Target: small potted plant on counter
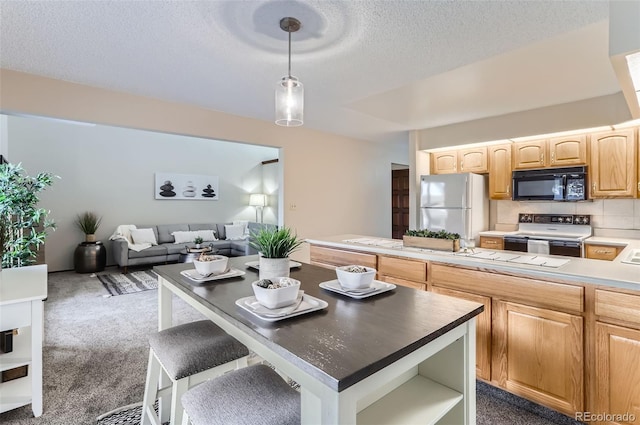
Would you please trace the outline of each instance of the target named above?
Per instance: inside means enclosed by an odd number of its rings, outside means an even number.
[[[460,250],[460,234],[448,232],[444,230],[436,231],[431,231],[427,229],[423,229],[421,230],[407,230],[403,238],[403,244],[404,246],[438,250],[451,251],[455,252]]]
[[[288,277],[290,273],[289,256],[294,251],[299,248],[303,241],[298,239],[296,234],[286,227],[278,228],[263,228],[251,235],[250,245],[258,251],[260,256],[259,261],[259,273],[260,279],[268,279],[278,277]]]

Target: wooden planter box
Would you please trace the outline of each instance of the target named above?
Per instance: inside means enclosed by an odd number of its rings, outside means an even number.
[[[449,239],[443,239],[409,236],[403,235],[403,245],[409,247],[413,247],[437,250],[450,251],[456,252],[460,250],[460,240],[458,239],[453,240]]]

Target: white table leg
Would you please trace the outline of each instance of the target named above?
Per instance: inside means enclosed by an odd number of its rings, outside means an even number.
[[[159,331],[172,327],[172,291],[170,291],[166,285],[164,278],[159,277],[158,282],[158,327]],[[159,398],[158,405],[160,418],[162,423],[169,421],[171,410],[171,400],[167,395]],[[159,380],[161,389],[167,386],[171,383],[169,378],[161,371]]]
[[[32,301],[32,316],[31,321],[32,343],[32,361],[31,368],[32,390],[32,410],[35,417],[41,416],[43,412],[43,359],[42,355],[43,345],[44,311],[44,303],[42,300]]]

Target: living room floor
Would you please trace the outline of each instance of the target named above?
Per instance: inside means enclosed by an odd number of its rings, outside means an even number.
[[[39,418],[33,418],[30,405],[0,414],[0,422],[9,425],[76,425],[95,424],[98,416],[117,408],[142,401],[148,356],[147,335],[157,330],[157,297],[155,289],[126,295],[110,296],[99,280],[88,274],[70,272],[49,273],[49,292],[45,307],[44,382],[44,414]],[[479,425],[510,424],[546,425],[559,424],[579,424],[570,418],[478,382],[477,408]],[[178,324],[203,319],[198,312],[176,297],[174,301],[174,323]],[[104,273],[120,273],[116,267],[110,267]]]

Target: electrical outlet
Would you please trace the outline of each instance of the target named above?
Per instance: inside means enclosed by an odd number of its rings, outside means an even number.
[[[294,211],[297,210],[297,206],[296,203],[291,202],[289,207],[290,211]]]

